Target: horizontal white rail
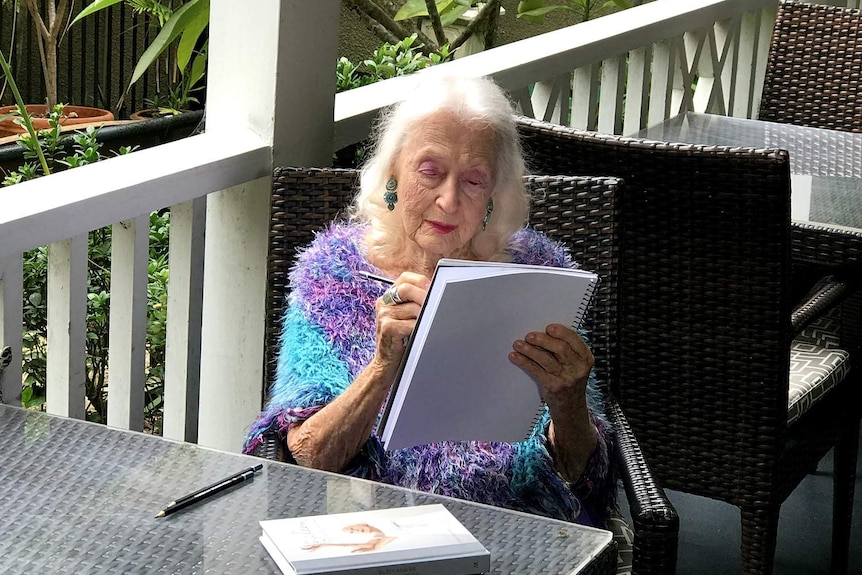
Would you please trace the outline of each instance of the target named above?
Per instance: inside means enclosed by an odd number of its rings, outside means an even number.
[[[33,180],[0,190],[3,208],[0,212],[0,261],[30,249],[186,201],[223,189],[270,175],[272,150],[251,132],[240,132],[230,135],[203,134],[100,162]]]

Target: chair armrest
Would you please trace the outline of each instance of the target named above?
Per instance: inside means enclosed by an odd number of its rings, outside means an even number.
[[[791,322],[794,338],[813,321],[840,302],[852,292],[852,286],[849,282],[834,276],[826,276],[819,281],[807,295],[805,299],[794,308],[791,315]]]
[[[262,443],[254,450],[253,455],[259,457],[275,461],[297,464],[295,460],[287,448],[283,441],[280,440],[276,432],[269,431],[264,433]]]
[[[675,509],[650,471],[631,428],[617,400],[611,395],[607,402],[607,416],[615,430],[617,439],[617,466],[623,482],[632,518],[634,531],[632,573],[636,575],[653,574],[674,574],[676,569],[679,527],[679,519]]]

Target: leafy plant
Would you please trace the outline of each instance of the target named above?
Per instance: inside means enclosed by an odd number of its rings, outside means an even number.
[[[370,84],[382,80],[398,76],[410,74],[429,66],[441,63],[452,59],[453,55],[450,51],[448,45],[443,45],[439,51],[426,55],[421,52],[422,44],[416,40],[418,35],[414,34],[394,44],[384,43],[375,51],[371,58],[364,60],[358,67],[345,57],[341,57],[336,64],[337,88],[339,92]]]
[[[440,24],[444,27],[452,24],[472,7],[479,2],[476,0],[446,0],[434,2],[432,7],[424,0],[407,0],[396,13],[394,17],[395,21],[402,21],[413,18],[422,17],[431,17],[429,9],[436,10],[439,17]]]
[[[561,3],[547,3],[543,0],[521,0],[518,5],[517,12],[517,17],[526,21],[539,24],[543,22],[546,14],[556,10],[563,10],[579,12],[582,16],[583,22],[588,20],[599,10],[607,10],[612,8],[627,9],[633,5],[631,0],[565,0]]]
[[[43,246],[24,253],[23,296],[23,324],[24,328],[22,336],[23,373],[22,404],[27,408],[40,406],[45,403],[46,387],[47,332],[45,328],[47,320],[46,289],[46,281],[48,264],[47,247]]]
[[[162,96],[165,110],[170,111],[181,111],[199,102],[194,93],[202,89],[201,83],[206,72],[208,40],[202,40],[209,23],[210,0],[188,0],[174,11],[170,5],[154,0],[94,0],[72,21],[72,25],[92,14],[123,1],[137,12],[151,15],[159,28],[159,32],[141,56],[134,69],[127,90],[141,78],[149,68],[159,62],[163,55],[170,83],[167,94]]]
[[[47,119],[49,128],[20,135],[16,143],[24,149],[23,155],[26,162],[5,176],[2,182],[4,186],[12,185],[54,172],[95,162],[102,158],[100,151],[102,143],[97,140],[97,130],[92,126],[88,126],[85,130],[64,134],[60,122],[64,114],[64,104],[56,104]],[[121,147],[118,154],[124,154],[133,150],[128,147]],[[23,115],[18,118],[23,121],[27,116]],[[33,162],[37,158],[39,163]]]
[[[422,51],[427,55],[440,51],[445,44],[449,44],[449,50],[454,52],[474,34],[483,32],[485,49],[493,46],[501,0],[489,0],[485,2],[478,0],[408,0],[402,3],[380,0],[345,0],[346,5],[358,13],[375,35],[385,42],[394,44],[416,34]],[[480,8],[476,15],[454,40],[448,41],[443,28],[452,24],[472,7]],[[423,19],[428,20],[434,33],[432,38],[423,32],[421,24]]]
[[[0,53],[0,65],[7,83],[13,93],[16,104],[16,112],[18,116],[14,121],[25,127],[28,136],[34,140],[36,139],[36,131],[33,125],[31,116],[26,108],[16,83],[10,66],[1,50]],[[44,174],[50,173],[47,161],[41,148],[37,146],[34,152],[40,163]]]

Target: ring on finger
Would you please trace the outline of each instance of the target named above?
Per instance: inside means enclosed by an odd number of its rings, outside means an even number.
[[[381,298],[382,302],[387,305],[399,305],[405,302],[400,298],[398,291],[398,285],[393,285],[386,290]]]

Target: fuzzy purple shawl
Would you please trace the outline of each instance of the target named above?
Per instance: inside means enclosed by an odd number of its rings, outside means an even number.
[[[375,347],[375,303],[386,287],[357,273],[358,269],[381,273],[367,261],[362,241],[364,226],[337,222],[321,232],[300,255],[289,276],[291,289],[283,324],[276,374],[265,409],[251,427],[243,451],[250,454],[259,446],[265,433],[275,431],[283,442],[288,429],[309,418],[345,390],[372,358]],[[387,452],[373,433],[343,474],[594,526],[602,526],[615,504],[616,483],[611,463],[612,431],[601,411],[601,399],[592,375],[587,390],[593,419],[598,431],[598,444],[580,481],[568,485],[556,470],[546,447],[549,418],[547,407],[527,440],[513,444],[485,442],[444,442]],[[540,233],[525,228],[512,237],[509,248],[513,262],[576,268],[565,248]]]

